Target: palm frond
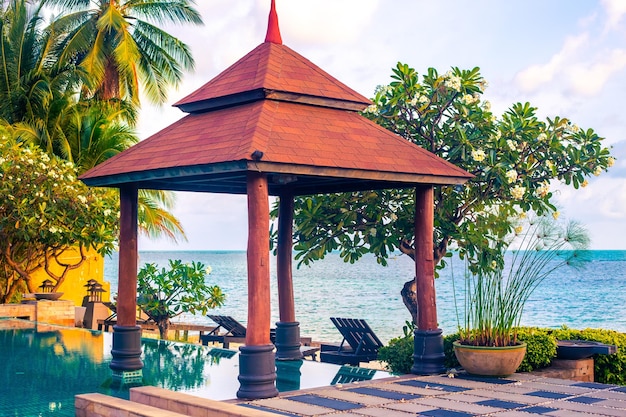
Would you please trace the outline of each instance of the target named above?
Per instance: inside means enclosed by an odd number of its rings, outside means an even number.
[[[83,9],[89,6],[91,0],[41,0],[42,5],[54,8],[55,7],[70,11],[79,10]]]
[[[139,207],[138,208],[138,220],[140,233],[152,238],[165,237],[177,243],[179,239],[186,240],[184,230],[179,220],[174,217],[174,215],[159,207],[158,202],[152,196],[152,190],[140,190],[138,198]]]
[[[190,23],[200,25],[204,23],[199,12],[193,8],[194,2],[187,0],[172,0],[168,1],[146,0],[130,0],[126,2],[127,13],[131,13],[139,18],[143,18],[154,22],[163,23],[185,24]]]

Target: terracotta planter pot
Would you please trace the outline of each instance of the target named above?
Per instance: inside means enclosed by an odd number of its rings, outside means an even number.
[[[507,376],[513,374],[522,362],[526,352],[526,343],[522,342],[515,346],[499,347],[475,346],[463,345],[456,341],[453,344],[455,354],[462,367],[469,373],[477,375],[490,376]]]

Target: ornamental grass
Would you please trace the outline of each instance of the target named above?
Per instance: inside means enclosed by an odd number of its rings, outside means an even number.
[[[502,266],[494,265],[490,268],[482,268],[475,272],[471,272],[467,264],[464,275],[464,286],[461,299],[457,298],[455,289],[455,304],[461,345],[504,347],[518,344],[517,329],[520,325],[525,304],[543,280],[556,270],[568,266],[575,268],[581,251],[588,247],[589,239],[586,230],[578,222],[568,222],[565,226],[550,218],[543,216],[527,222],[525,233],[516,233],[509,244],[509,250]]]

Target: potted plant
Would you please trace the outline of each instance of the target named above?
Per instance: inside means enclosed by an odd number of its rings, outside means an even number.
[[[557,269],[572,264],[579,252],[588,246],[589,239],[585,229],[579,223],[571,222],[561,226],[556,220],[544,216],[526,222],[525,227],[517,226],[508,247],[513,248],[506,253],[504,265],[493,264],[491,268],[477,268],[473,270],[466,265],[462,300],[455,299],[460,339],[453,343],[455,355],[463,368],[468,372],[473,374],[495,376],[505,376],[514,373],[522,361],[526,351],[526,344],[518,340],[517,329],[520,325],[525,304],[541,282]],[[459,304],[463,305],[460,313]]]

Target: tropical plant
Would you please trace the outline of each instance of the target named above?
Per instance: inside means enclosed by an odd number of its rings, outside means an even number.
[[[515,103],[499,118],[492,112],[490,103],[481,98],[487,84],[477,68],[468,71],[454,68],[442,75],[431,67],[422,77],[406,64],[398,64],[393,70],[392,83],[378,88],[371,107],[363,111],[365,116],[414,143],[466,170],[475,176],[464,186],[435,186],[434,261],[438,268],[445,267],[450,245],[458,249],[460,256],[470,260],[471,271],[490,270],[493,262],[502,266],[507,245],[505,239],[516,225],[510,220],[521,214],[533,211],[540,215],[556,211],[552,189],[558,182],[578,188],[587,185],[587,177],[600,174],[614,163],[608,148],[602,146],[603,139],[591,129],[582,129],[566,118],[556,116],[542,121],[536,115],[537,109],[528,104]],[[337,249],[345,261],[354,262],[367,253],[374,253],[380,264],[385,265],[391,252],[398,250],[412,257],[414,253],[414,191],[410,189],[386,190],[300,197],[295,200],[294,235],[296,255],[300,265],[306,265]],[[416,322],[415,281],[411,276],[402,291],[403,299]]]
[[[137,304],[158,326],[161,339],[166,339],[171,319],[185,313],[206,315],[208,310],[223,305],[225,296],[219,287],[209,285],[205,282],[205,278],[212,270],[200,262],[193,262],[189,264],[184,264],[179,260],[169,260],[169,268],[159,268],[155,263],[147,263],[140,270],[137,277],[138,285],[138,297]]]
[[[73,163],[80,174],[138,142],[135,132],[129,126],[136,124],[137,112],[135,107],[122,100],[79,100],[79,87],[85,79],[83,70],[70,61],[62,60],[59,44],[64,35],[60,30],[63,26],[54,23],[43,29],[41,2],[38,7],[24,0],[15,0],[2,5],[0,23],[0,40],[3,52],[0,56],[0,69],[3,75],[0,79],[0,124],[7,125],[17,139],[39,146],[51,156],[55,155]],[[175,241],[185,236],[182,226],[170,211],[176,201],[173,194],[161,191],[141,190],[139,198],[139,231],[147,236],[154,237],[165,236]]]
[[[36,7],[30,2],[23,0],[13,0],[9,2],[3,2],[0,11],[0,42],[2,46],[0,57],[0,118],[9,124],[29,123],[43,144],[43,148],[51,154],[55,153],[54,145],[56,137],[60,134],[59,120],[63,120],[63,114],[67,106],[75,101],[72,96],[80,82],[81,72],[68,63],[61,61],[56,53],[57,34],[42,28],[43,22],[41,7]]]
[[[37,291],[31,277],[33,272],[43,268],[53,281],[55,291],[63,283],[68,272],[80,266],[86,259],[85,249],[92,248],[103,254],[111,253],[117,238],[118,223],[117,196],[110,190],[89,188],[77,180],[73,164],[41,152],[38,148],[14,141],[11,130],[0,127],[0,193],[3,197],[0,206],[0,304],[14,300],[19,290]],[[71,247],[76,248],[81,255],[76,263],[68,264],[60,260],[58,256]],[[60,272],[51,269],[51,259],[62,267]]]
[[[575,222],[569,222],[563,227],[550,217],[542,216],[527,222],[526,231],[522,231],[523,226],[517,226],[514,237],[507,243],[514,246],[504,267],[494,262],[492,269],[482,269],[472,272],[469,268],[465,269],[464,285],[459,298],[455,297],[460,343],[464,345],[501,347],[517,345],[518,341],[518,331],[525,304],[544,279],[556,270],[565,266],[576,265],[575,261],[580,251],[587,248],[589,239],[585,229]]]
[[[105,100],[116,98],[139,104],[140,86],[150,101],[161,105],[166,101],[168,87],[178,85],[182,78],[183,70],[193,69],[194,61],[188,46],[157,26],[161,24],[202,24],[201,16],[193,7],[193,0],[97,0],[41,0],[45,6],[60,8],[62,15],[54,19],[53,27],[58,31],[65,34],[60,45],[60,60],[73,61],[89,75],[90,79],[84,86],[89,96]]]

